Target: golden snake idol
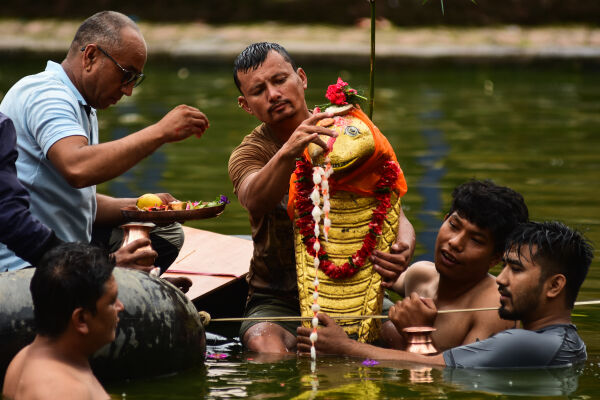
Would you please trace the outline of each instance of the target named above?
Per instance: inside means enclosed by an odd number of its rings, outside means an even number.
[[[369,257],[374,249],[387,252],[397,238],[399,217],[401,210],[400,198],[406,191],[406,183],[391,145],[378,129],[360,109],[351,105],[328,108],[335,112],[335,117],[322,120],[318,123],[338,132],[337,138],[320,136],[328,144],[329,152],[314,144],[308,146],[302,159],[297,161],[297,167],[291,180],[288,212],[294,219],[296,265],[301,312],[302,316],[313,316],[315,301],[320,311],[328,314],[375,315],[382,312],[383,292],[380,275],[373,270]],[[363,342],[370,342],[378,337],[380,321],[371,319],[359,320],[343,320],[339,322],[348,334]],[[331,168],[329,178],[325,172],[322,180],[315,171],[326,171]],[[318,294],[314,294],[315,273],[317,274]],[[320,214],[329,214],[321,220]],[[324,196],[318,197],[319,190]]]

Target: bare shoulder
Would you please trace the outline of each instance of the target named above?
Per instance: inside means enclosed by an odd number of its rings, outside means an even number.
[[[413,292],[415,292],[424,297],[434,297],[431,295],[432,289],[435,293],[439,276],[435,267],[434,263],[427,261],[420,261],[411,265],[400,277],[398,283],[402,286],[400,293],[406,296]]]
[[[474,308],[483,307],[500,307],[500,298],[498,290],[498,286],[495,279],[496,278],[489,274],[470,292],[469,306]]]
[[[17,354],[10,363],[5,374],[4,379],[4,385],[2,391],[2,395],[9,399],[15,398],[18,385],[22,374],[24,362],[27,358],[27,354],[29,351],[30,346],[27,346],[21,350]]]
[[[56,399],[66,400],[71,399],[107,399],[108,395],[94,376],[90,370],[80,370],[55,360],[34,360],[26,364],[23,369],[16,393],[17,397],[25,399],[45,400]]]
[[[476,340],[483,340],[501,331],[514,327],[514,321],[510,321],[501,319],[497,311],[491,310],[472,313],[471,318],[471,329],[466,338],[464,344],[470,343]],[[472,291],[469,301],[468,308],[500,307],[499,295],[494,276],[488,275],[481,283],[476,290]]]
[[[103,397],[94,397],[94,391],[84,382],[72,375],[59,373],[57,374],[50,374],[32,384],[26,386],[19,391],[24,399],[47,400],[56,399],[69,400],[71,399],[92,400],[96,398],[107,399],[107,395]]]

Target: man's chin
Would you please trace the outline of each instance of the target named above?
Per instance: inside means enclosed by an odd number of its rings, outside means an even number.
[[[279,122],[292,118],[296,115],[296,111],[290,106],[286,107],[283,108],[283,109],[276,111],[270,113],[271,119],[275,122]]]
[[[506,320],[513,320],[511,321],[517,320],[519,319],[518,315],[517,315],[513,312],[508,311],[510,310],[506,310],[503,306],[501,307],[500,307],[498,311],[499,315],[500,318]]]

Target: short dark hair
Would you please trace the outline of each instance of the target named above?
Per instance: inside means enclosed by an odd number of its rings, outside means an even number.
[[[105,289],[104,285],[111,277],[115,264],[110,260],[107,252],[97,247],[81,243],[66,243],[55,247],[43,256],[33,275],[30,285],[34,308],[34,319],[37,333],[41,335],[56,338],[65,331],[72,314],[76,308],[81,307],[94,313],[96,312],[96,302],[104,293]]]
[[[92,43],[97,43],[109,50],[113,49],[119,46],[121,41],[121,30],[126,27],[132,28],[138,32],[140,32],[135,22],[125,15],[121,13],[113,11],[101,11],[88,18],[80,25],[70,46],[69,53],[75,54],[79,52],[82,47]]]
[[[521,194],[507,187],[497,185],[489,180],[470,180],[454,189],[452,195],[453,199],[450,210],[449,215],[456,211],[461,216],[483,229],[487,229],[491,232],[494,243],[494,251],[501,254],[504,249],[506,238],[519,223],[527,222],[529,217],[528,209]]]
[[[297,70],[297,66],[285,48],[276,43],[266,42],[257,42],[259,43],[254,43],[245,48],[236,58],[234,62],[233,75],[235,83],[241,94],[241,88],[238,76],[238,71],[245,72],[251,69],[255,70],[256,69],[263,64],[267,56],[270,51],[275,51],[281,55],[292,67],[295,72]]]
[[[557,221],[548,222],[530,222],[519,225],[511,234],[507,240],[505,252],[507,253],[512,250],[516,251],[521,257],[521,247],[527,247],[532,261],[542,268],[541,283],[551,275],[562,274],[566,279],[566,306],[572,309],[580,288],[586,276],[593,258],[593,248],[590,242],[579,232]]]

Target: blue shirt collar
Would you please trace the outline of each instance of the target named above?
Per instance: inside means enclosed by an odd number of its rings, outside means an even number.
[[[55,73],[60,80],[70,89],[77,99],[79,103],[83,106],[89,106],[85,100],[80,93],[76,88],[64,70],[61,64],[51,61],[47,62],[46,70]]]

